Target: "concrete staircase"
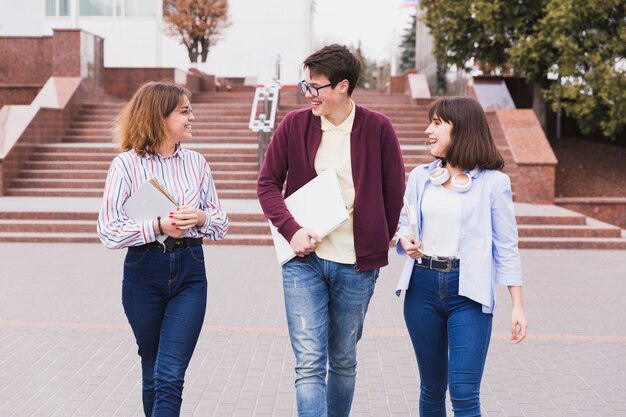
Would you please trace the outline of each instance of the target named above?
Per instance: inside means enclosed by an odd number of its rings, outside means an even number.
[[[38,146],[7,193],[7,197],[0,198],[0,242],[97,242],[95,222],[110,161],[119,151],[111,141],[111,123],[124,103],[93,103],[85,104],[67,132],[57,143]],[[256,136],[247,129],[253,93],[248,90],[224,93],[201,93],[193,96],[194,116],[194,139],[185,145],[202,153],[210,163],[222,203],[231,221],[228,237],[219,243],[241,245],[271,245],[269,229],[256,198],[257,158]],[[621,229],[555,206],[515,204],[520,234],[520,248],[587,248],[626,249],[626,240]],[[427,107],[432,100],[411,101],[406,95],[388,95],[357,90],[354,95],[355,102],[387,114],[393,122],[399,137],[407,173],[414,167],[432,160],[426,145]],[[514,191],[519,172],[495,117],[488,115],[493,134],[506,162],[505,172],[511,176]],[[278,116],[279,121],[288,111],[306,106],[307,102],[293,90],[285,90],[281,95],[281,106]]]
[[[101,197],[107,171],[112,159],[120,150],[112,143],[111,134],[112,121],[122,108],[122,103],[85,104],[59,143],[38,146],[5,195],[12,196]],[[256,198],[257,165],[256,136],[247,129],[250,104],[253,98],[250,93],[238,94],[240,102],[200,103],[193,105],[197,120],[194,124],[194,140],[188,146],[203,154],[209,161],[221,198]]]

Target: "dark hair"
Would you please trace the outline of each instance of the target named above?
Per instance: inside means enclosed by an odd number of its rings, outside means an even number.
[[[168,81],[161,82],[148,82],[142,85],[135,93],[129,102],[116,118],[113,130],[115,138],[120,142],[121,149],[125,151],[134,149],[138,155],[143,156],[147,153],[152,154],[158,151],[165,141],[168,135],[165,120],[183,100],[184,95],[191,100],[191,93],[185,88]]]
[[[312,54],[304,60],[303,65],[313,75],[321,75],[326,77],[331,83],[336,84],[345,79],[349,81],[348,95],[351,95],[357,83],[360,73],[361,63],[350,51],[345,45],[333,44],[324,47]]]
[[[445,162],[453,166],[466,170],[475,168],[499,170],[504,167],[504,159],[497,149],[490,130],[485,113],[477,101],[468,97],[452,97],[438,100],[429,107],[428,116],[431,122],[435,115],[441,120],[451,125],[451,143],[446,151]]]

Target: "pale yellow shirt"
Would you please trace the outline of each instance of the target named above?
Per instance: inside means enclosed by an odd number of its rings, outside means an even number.
[[[315,252],[320,258],[344,264],[356,264],[356,255],[354,246],[353,225],[353,211],[355,192],[352,174],[350,145],[351,133],[355,115],[355,104],[351,100],[352,110],[346,120],[338,126],[334,125],[323,116],[321,116],[322,139],[315,158],[314,166],[318,175],[330,168],[334,168],[337,173],[344,201],[349,214],[349,220],[324,238]]]

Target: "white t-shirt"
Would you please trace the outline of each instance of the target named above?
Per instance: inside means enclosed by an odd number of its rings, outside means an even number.
[[[450,257],[458,257],[461,221],[461,196],[458,192],[444,188],[443,186],[434,185],[429,182],[425,187],[421,210],[422,212],[422,235],[425,253],[431,256]]]

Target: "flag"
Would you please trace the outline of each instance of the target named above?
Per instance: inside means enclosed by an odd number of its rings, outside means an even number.
[[[419,0],[404,0],[399,7],[400,8],[417,8],[419,5]]]

